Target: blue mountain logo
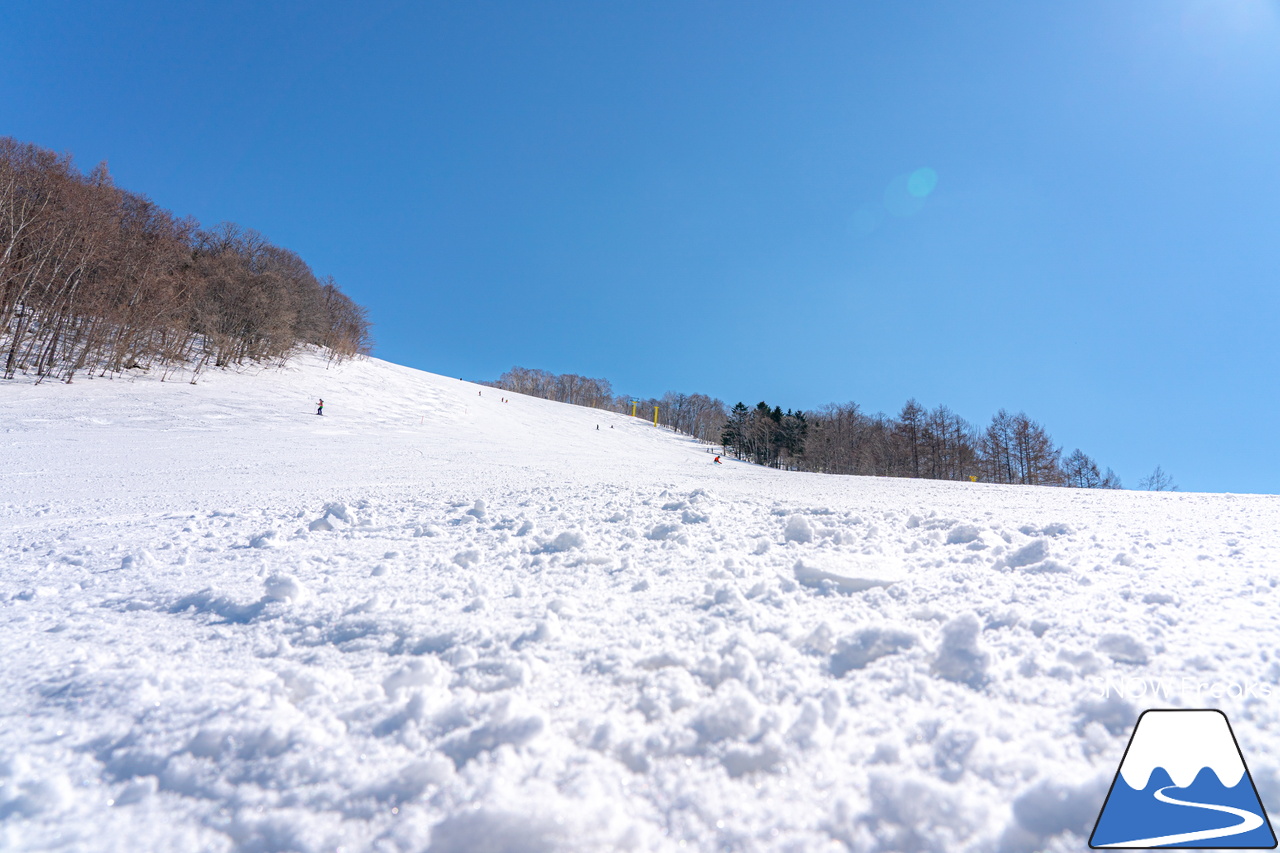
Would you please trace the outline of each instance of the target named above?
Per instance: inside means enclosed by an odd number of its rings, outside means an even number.
[[[1090,848],[1126,849],[1167,848],[1274,849],[1278,843],[1226,716],[1219,710],[1147,710],[1140,716],[1090,839]]]

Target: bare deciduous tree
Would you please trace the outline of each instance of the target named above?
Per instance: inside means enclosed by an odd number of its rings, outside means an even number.
[[[1095,461],[1078,448],[1063,461],[1063,472],[1066,485],[1078,488],[1098,488],[1102,481],[1102,476]]]
[[[1160,465],[1157,465],[1151,474],[1139,480],[1139,488],[1144,490],[1157,491],[1178,491],[1179,487],[1173,481],[1171,476],[1164,471]]]

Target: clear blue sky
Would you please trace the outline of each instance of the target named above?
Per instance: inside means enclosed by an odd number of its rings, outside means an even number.
[[[839,3],[547,2],[499,3],[11,3],[0,25],[0,133],[73,154],[84,168],[106,159],[119,184],[206,224],[234,220],[297,252],[371,310],[379,357],[448,375],[493,379],[512,364],[611,378],[618,393],[655,396],[671,389],[800,409],[848,399],[893,414],[910,395],[983,424],[999,406],[1024,411],[1047,425],[1067,452],[1079,445],[1132,486],[1158,463],[1186,490],[1280,492],[1280,458],[1266,438],[1276,430],[1280,251],[1280,0]]]

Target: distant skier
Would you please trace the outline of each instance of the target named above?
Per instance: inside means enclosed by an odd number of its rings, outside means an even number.
[[[713,461],[714,464],[722,464],[720,457],[721,456],[716,456]]]
[[[323,409],[324,403],[323,399],[319,399],[318,406],[316,414],[319,416],[323,416]]]

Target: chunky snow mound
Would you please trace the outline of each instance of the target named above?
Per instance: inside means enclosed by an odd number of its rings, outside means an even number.
[[[1015,852],[1082,849],[1139,711],[1146,706],[1222,707],[1231,717],[1264,802],[1277,791],[1277,697],[1257,695],[1280,676],[1275,657],[1280,501],[1271,497],[1093,492],[795,474],[712,460],[709,448],[631,418],[530,399],[371,360],[330,368],[306,358],[281,371],[211,374],[195,386],[146,378],[0,385],[0,849],[280,851],[826,850]],[[1103,695],[1106,681],[1128,684],[1125,695]],[[1221,697],[1193,691],[1219,682]]]

